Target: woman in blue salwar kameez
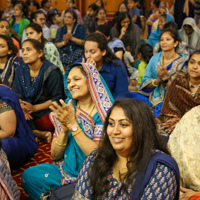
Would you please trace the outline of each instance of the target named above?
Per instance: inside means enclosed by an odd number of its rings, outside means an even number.
[[[80,57],[81,57],[83,49],[83,41],[86,36],[86,32],[83,26],[79,24],[77,24],[77,16],[74,10],[69,8],[65,11],[64,17],[64,21],[65,25],[62,27],[58,29],[55,40],[55,43],[57,47],[60,54],[61,62],[62,62],[64,66],[68,65],[72,63]]]

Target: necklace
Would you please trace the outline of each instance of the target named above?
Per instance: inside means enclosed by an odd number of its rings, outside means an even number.
[[[168,61],[166,63],[166,58],[165,60],[163,55],[162,57],[162,62],[163,66],[167,67],[165,66],[167,66],[175,60],[177,56],[175,56],[177,55],[173,56],[173,58],[172,58]]]
[[[200,86],[200,84],[196,85],[192,85],[190,81],[189,84],[190,82],[190,88],[195,88]]]
[[[95,104],[94,104],[89,114],[91,116],[92,113],[95,107]],[[79,106],[77,107],[81,109],[80,105],[76,105]]]
[[[95,104],[94,104],[89,115],[91,116],[92,113],[95,107]]]
[[[119,162],[117,163],[118,173],[119,174],[119,179],[121,182],[122,179],[125,175],[127,173],[127,169],[126,168],[122,168],[122,171],[124,171],[124,172],[122,172],[120,170]],[[123,169],[125,169],[123,170]]]

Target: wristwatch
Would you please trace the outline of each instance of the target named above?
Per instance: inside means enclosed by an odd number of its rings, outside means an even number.
[[[168,78],[166,79],[161,81],[165,84],[167,84],[169,80]]]
[[[71,129],[71,132],[76,132],[78,129],[78,125],[75,125],[77,126],[73,126]]]

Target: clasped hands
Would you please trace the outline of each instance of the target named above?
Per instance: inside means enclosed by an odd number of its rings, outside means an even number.
[[[20,100],[20,105],[22,109],[26,120],[29,120],[33,119],[31,115],[31,113],[34,113],[35,112],[35,108],[33,104],[32,106],[32,104],[25,101]]]
[[[72,33],[68,33],[64,35],[63,36],[63,40],[65,44],[66,45],[69,41],[70,40],[71,40],[73,36]]]
[[[72,106],[72,101],[71,99],[67,105],[62,99],[59,101],[61,105],[60,106],[57,102],[53,102],[51,106],[49,107],[53,112],[52,116],[56,117],[60,124],[64,132],[66,132],[70,131],[72,127],[78,125],[76,121],[76,119],[80,113],[78,110],[75,116],[75,111],[73,105]]]
[[[171,133],[174,129],[176,125],[180,120],[180,118],[176,115],[171,119],[167,120],[166,122],[162,124],[161,129],[165,130],[165,132],[169,133],[167,134],[171,134]]]

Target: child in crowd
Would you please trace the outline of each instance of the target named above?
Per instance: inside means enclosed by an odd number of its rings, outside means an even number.
[[[150,59],[153,55],[153,48],[150,44],[146,43],[142,44],[141,44],[138,50],[138,59],[141,61],[138,67],[138,76],[136,80],[135,75],[136,74],[132,74],[130,78],[129,85],[129,91],[138,91],[138,85],[139,87],[142,83],[142,77],[144,76],[146,67]]]
[[[61,26],[62,21],[60,15],[57,13],[52,13],[48,15],[48,20],[51,24],[50,29],[51,36],[51,40],[54,41],[56,36],[57,31]]]
[[[87,33],[89,33],[88,28],[93,24],[91,23],[95,22],[96,16],[96,12],[99,7],[98,7],[96,3],[91,3],[93,4],[89,5],[87,14],[86,15],[83,22],[83,25]]]
[[[4,19],[5,19],[9,21],[12,19],[13,14],[13,10],[15,5],[17,1],[18,0],[7,0],[6,3],[6,8],[3,13],[1,17]]]
[[[31,1],[30,4],[30,12],[32,13],[37,11],[38,9],[39,11],[40,6],[38,2],[36,1]]]
[[[27,18],[28,11],[26,3],[22,1],[18,1],[18,2],[14,7],[13,13],[14,17],[13,19],[9,21],[10,27],[10,31],[9,36],[15,37],[20,43],[22,36],[23,31],[30,22]]]
[[[126,50],[123,57],[124,59],[124,61],[126,65],[128,73],[131,75],[131,74],[136,72],[136,76],[137,76],[137,72],[135,71],[138,71],[131,66],[134,64],[134,59],[130,52],[131,47],[130,40],[128,37],[124,37],[123,39],[122,37],[122,41],[124,44],[125,50]]]
[[[104,5],[103,0],[96,0],[96,4],[99,8],[100,7],[104,8]]]
[[[127,6],[129,10],[129,13],[133,22],[136,23],[141,29],[140,15],[140,11],[137,7],[137,6],[139,2],[139,0],[128,0],[127,2]]]

